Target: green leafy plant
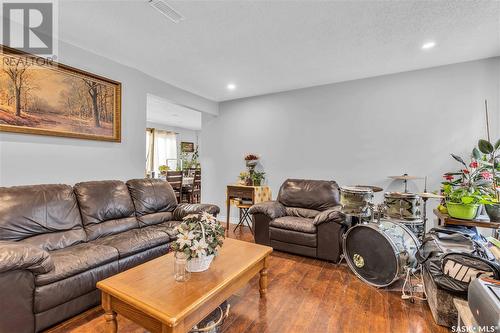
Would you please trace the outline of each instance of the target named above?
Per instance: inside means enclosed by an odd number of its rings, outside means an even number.
[[[218,255],[218,249],[223,245],[223,241],[225,237],[225,229],[219,224],[214,216],[206,212],[198,214],[191,214],[184,217],[182,223],[175,227],[174,231],[177,238],[171,245],[172,250],[178,252],[182,252],[186,255],[188,260],[194,258],[198,258],[203,256]]]
[[[489,195],[481,193],[478,189],[470,188],[463,187],[455,188],[451,185],[448,184],[443,186],[443,192],[446,198],[446,202],[469,205],[470,204],[484,204],[491,201],[491,197]]]
[[[492,184],[491,183],[494,194],[497,201],[500,199],[499,194],[497,190],[499,178],[497,175],[499,170],[499,164],[498,160],[500,149],[500,140],[497,140],[494,145],[489,141],[484,139],[478,140],[478,151],[485,154],[486,158],[479,159],[480,163],[484,166],[491,172]]]
[[[255,185],[259,186],[265,178],[265,172],[261,171],[255,171],[251,173],[251,177],[254,184]]]
[[[456,172],[446,172],[443,176],[446,180],[442,182],[442,186],[449,185],[453,188],[465,188],[469,191],[473,192],[478,190],[481,195],[491,195],[495,193],[492,189],[493,180],[487,166],[482,163],[483,157],[479,151],[475,148],[472,153],[472,160],[468,163],[461,157],[451,153],[452,158],[461,164],[462,168]]]

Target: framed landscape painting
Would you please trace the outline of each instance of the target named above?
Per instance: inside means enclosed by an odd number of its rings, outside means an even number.
[[[68,137],[119,142],[121,141],[121,83],[39,57],[1,46],[0,58],[1,62],[0,77],[0,131]]]

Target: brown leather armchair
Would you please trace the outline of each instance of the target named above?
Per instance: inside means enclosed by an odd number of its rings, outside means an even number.
[[[277,200],[257,204],[252,206],[249,211],[253,218],[253,227],[256,243],[272,246],[276,250],[337,262],[340,260],[342,235],[347,228],[344,214],[340,213],[339,188],[336,181],[291,179],[287,179],[282,185],[278,194]]]

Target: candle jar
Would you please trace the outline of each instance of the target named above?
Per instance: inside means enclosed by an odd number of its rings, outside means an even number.
[[[175,252],[174,257],[175,257],[174,262],[174,272],[175,280],[179,282],[184,282],[189,280],[190,276],[190,272],[186,270],[187,266],[187,256],[185,253],[181,252]]]

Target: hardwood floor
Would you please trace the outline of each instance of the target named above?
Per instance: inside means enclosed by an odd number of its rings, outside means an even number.
[[[231,305],[230,315],[223,326],[222,333],[284,333],[367,332],[373,333],[410,332],[448,332],[448,329],[435,324],[426,302],[422,301],[411,302],[400,299],[400,292],[374,288],[365,284],[355,277],[345,264],[337,265],[322,261],[278,252],[274,252],[271,256],[269,264],[269,285],[267,299],[259,298],[258,277],[254,278],[249,284],[228,300]],[[97,333],[104,332],[104,318],[100,309],[95,309],[70,320],[51,330],[51,333],[71,332],[76,333]],[[142,333],[146,331],[122,316],[118,316],[119,333]],[[254,241],[249,229],[242,228],[229,236],[248,241]]]

